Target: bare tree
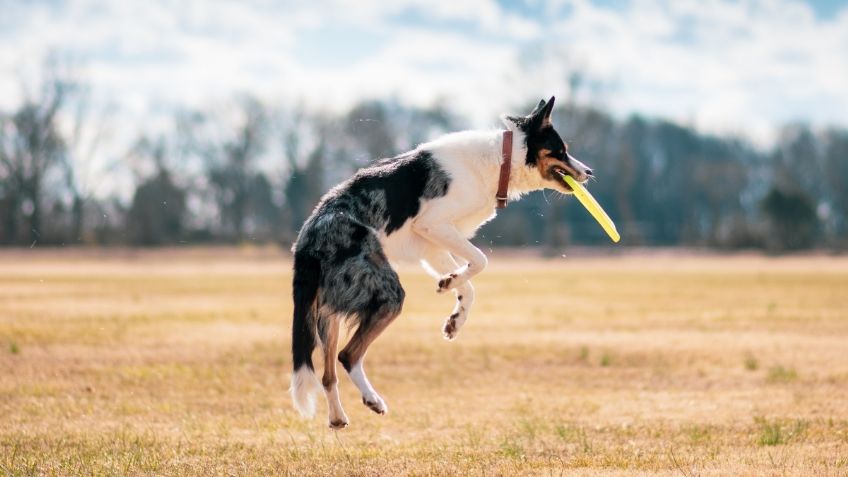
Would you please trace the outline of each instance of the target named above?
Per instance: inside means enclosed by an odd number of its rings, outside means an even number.
[[[77,88],[77,92],[68,104],[69,114],[68,129],[65,133],[66,149],[63,159],[64,181],[70,195],[71,205],[70,236],[71,240],[80,243],[88,241],[92,237],[86,237],[85,223],[86,219],[86,211],[98,186],[104,182],[118,165],[118,161],[113,161],[109,164],[96,165],[97,153],[103,141],[108,135],[108,112],[94,111],[92,107],[90,89],[80,84]]]
[[[824,154],[824,177],[828,192],[827,197],[828,202],[824,208],[824,214],[828,224],[826,232],[831,246],[838,250],[844,250],[848,245],[848,131],[835,129],[832,128],[824,132],[822,141],[826,144],[826,150]]]
[[[153,172],[144,179],[140,171],[138,183],[127,216],[127,231],[132,242],[141,245],[159,245],[177,242],[185,234],[186,191],[177,184],[168,165],[168,151],[165,139],[161,138],[155,142],[142,137],[130,153],[131,158],[140,169],[146,166],[153,165]]]
[[[39,240],[44,206],[45,181],[49,175],[61,162],[66,150],[66,144],[58,130],[58,115],[74,86],[55,74],[56,69],[48,69],[48,74],[35,96],[28,95],[21,106],[12,115],[0,117],[0,179],[5,203],[4,242],[15,243],[26,236],[31,244]],[[19,225],[26,225],[28,231],[20,234]]]
[[[279,136],[285,161],[285,167],[280,176],[282,186],[283,206],[279,215],[280,225],[276,239],[287,244],[294,240],[300,226],[324,191],[325,175],[325,147],[323,138],[329,133],[324,126],[333,123],[325,118],[310,115],[301,107],[276,111],[274,122],[275,133]]]
[[[246,226],[251,211],[257,208],[262,209],[266,204],[254,204],[255,200],[269,197],[267,189],[255,195],[257,185],[264,187],[268,181],[263,182],[257,169],[257,162],[265,147],[266,112],[261,103],[254,98],[246,97],[240,101],[240,121],[234,126],[227,123],[225,118],[199,113],[194,115],[193,126],[186,129],[190,137],[191,147],[203,160],[209,187],[217,205],[222,232],[238,241],[245,239]]]

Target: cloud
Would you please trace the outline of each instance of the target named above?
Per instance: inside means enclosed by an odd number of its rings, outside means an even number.
[[[678,0],[674,1],[634,1],[622,10],[602,9],[586,1],[569,2],[573,13],[560,21],[554,30],[568,32],[560,37],[585,64],[589,74],[615,80],[618,87],[611,95],[611,107],[622,113],[637,111],[668,116],[712,131],[748,133],[766,142],[779,124],[795,120],[848,125],[848,108],[833,107],[848,102],[848,25],[848,10],[830,20],[818,20],[808,4],[790,0],[771,0],[739,2]]]
[[[75,59],[101,102],[115,104],[126,123],[167,124],[162,118],[179,106],[198,107],[243,91],[331,110],[343,110],[361,97],[396,96],[422,106],[442,98],[470,116],[476,126],[496,124],[497,113],[514,109],[532,96],[569,95],[567,76],[577,70],[607,86],[595,98],[621,116],[635,112],[665,116],[715,132],[742,132],[766,143],[780,123],[795,120],[848,125],[848,62],[848,8],[822,19],[808,4],[795,0],[750,0],[742,2],[719,0],[638,0],[606,6],[587,0],[566,0],[505,6],[492,0],[446,1],[420,0],[332,0],[288,4],[253,0],[115,2],[104,0],[67,0],[55,2],[5,2],[0,27],[0,89],[0,108],[9,109],[21,98],[20,79],[38,68],[46,51],[56,51]]]

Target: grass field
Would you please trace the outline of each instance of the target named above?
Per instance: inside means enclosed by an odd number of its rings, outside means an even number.
[[[490,268],[477,278],[478,303],[456,342],[443,341],[439,329],[454,300],[435,293],[435,282],[414,267],[400,270],[408,296],[404,313],[372,347],[366,362],[372,382],[389,404],[389,415],[378,416],[365,409],[348,377],[341,375],[341,393],[352,427],[336,433],[327,429],[323,399],[318,418],[304,422],[292,409],[287,392],[289,377],[290,265],[285,255],[269,251],[189,250],[184,252],[0,253],[0,474],[11,475],[581,475],[848,475],[848,258],[810,257],[771,259],[748,256],[676,256],[537,259],[492,255]]]

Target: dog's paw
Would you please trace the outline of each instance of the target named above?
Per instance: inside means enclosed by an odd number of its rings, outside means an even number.
[[[374,394],[369,396],[363,396],[362,401],[366,406],[374,412],[378,414],[383,415],[388,412],[388,408],[384,401],[379,395]]]
[[[458,273],[451,273],[444,276],[439,280],[437,292],[441,293],[445,292],[454,288],[458,285],[457,283]]]
[[[454,340],[462,327],[468,318],[466,307],[460,306],[446,319],[442,329],[442,333],[444,338],[449,341]]]
[[[457,322],[458,312],[453,314],[447,318],[442,328],[442,333],[444,338],[449,341],[454,340],[459,330],[457,326]]]
[[[342,418],[340,418],[332,420],[329,422],[329,428],[333,430],[338,430],[346,428],[349,424],[346,417]]]

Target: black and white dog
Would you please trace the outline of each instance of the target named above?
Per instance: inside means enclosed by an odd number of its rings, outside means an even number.
[[[363,169],[327,193],[304,224],[294,246],[293,298],[294,302],[292,343],[293,369],[291,392],[296,408],[307,417],[315,412],[314,392],[319,389],[311,356],[318,341],[322,346],[325,365],[322,382],[329,407],[329,427],[342,428],[349,424],[339,398],[335,365],[340,320],[349,319],[357,329],[337,357],[361,393],[364,404],[380,415],[388,408],[367,379],[362,363],[368,347],[401,312],[405,294],[389,260],[418,259],[438,281],[438,292],[454,290],[457,303],[441,329],[445,338],[453,340],[467,319],[474,300],[474,290],[469,280],[487,266],[487,257],[469,241],[479,227],[494,217],[503,161],[512,161],[507,171],[509,197],[516,198],[530,191],[546,188],[569,194],[570,189],[559,177],[565,173],[584,183],[593,171],[568,154],[567,147],[550,123],[554,98],[541,102],[527,117],[501,116],[508,131],[466,131],[446,135],[397,157],[381,160]]]

